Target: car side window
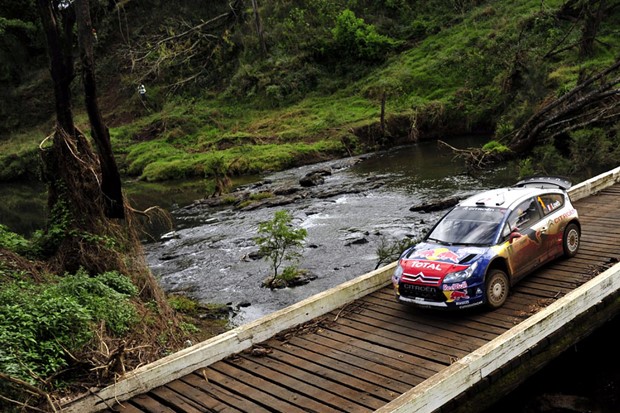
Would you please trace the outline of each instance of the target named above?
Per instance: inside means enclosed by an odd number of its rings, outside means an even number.
[[[537,204],[537,200],[531,198],[518,205],[508,218],[508,223],[511,231],[516,228],[519,230],[523,230],[531,226],[541,218],[541,214]]]
[[[559,209],[564,205],[564,196],[560,194],[544,194],[537,197],[537,200],[541,207],[543,211],[544,215],[547,215],[553,211]]]

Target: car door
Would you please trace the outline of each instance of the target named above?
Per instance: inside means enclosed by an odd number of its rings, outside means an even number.
[[[514,282],[525,275],[530,272],[544,262],[547,256],[544,248],[546,235],[545,223],[542,219],[542,211],[535,198],[528,198],[516,207],[509,216],[504,233],[509,233],[510,244],[508,247],[508,264],[512,274]]]
[[[564,195],[556,193],[540,194],[536,199],[540,206],[543,213],[543,219],[544,225],[542,229],[544,236],[541,238],[544,244],[545,258],[546,262],[562,254],[563,250],[562,241],[563,229],[558,221],[558,217],[563,213],[564,201]]]

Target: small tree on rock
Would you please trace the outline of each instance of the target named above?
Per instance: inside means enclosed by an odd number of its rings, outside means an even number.
[[[307,235],[307,231],[303,228],[295,229],[291,226],[292,217],[286,210],[276,211],[273,219],[259,224],[258,232],[259,236],[255,238],[256,243],[260,246],[260,254],[267,260],[271,262],[272,274],[271,278],[265,284],[271,288],[274,288],[274,284],[279,278],[283,278],[286,274],[296,273],[296,265],[292,265],[288,267],[280,274],[279,270],[284,261],[297,261],[301,256],[300,250]]]

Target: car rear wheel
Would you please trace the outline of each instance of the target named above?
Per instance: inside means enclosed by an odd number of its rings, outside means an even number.
[[[487,277],[486,286],[486,305],[491,309],[496,309],[502,306],[505,302],[509,293],[509,281],[505,272],[499,269],[491,269]]]
[[[563,244],[564,256],[568,258],[573,257],[577,254],[579,248],[580,242],[580,231],[578,226],[574,223],[570,223],[566,228],[564,232],[563,240]]]

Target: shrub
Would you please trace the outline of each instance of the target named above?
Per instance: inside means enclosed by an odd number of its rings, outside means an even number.
[[[421,240],[417,239],[406,238],[398,240],[389,240],[385,237],[381,237],[379,246],[377,247],[376,252],[378,260],[375,269],[379,268],[383,264],[387,264],[396,261],[403,252],[410,247],[415,245]]]
[[[81,271],[73,275],[66,275],[51,284],[37,284],[25,281],[16,281],[2,285],[0,292],[0,371],[34,384],[40,379],[46,379],[69,365],[69,354],[76,354],[83,349],[93,337],[93,327],[103,322],[110,333],[117,336],[126,333],[137,319],[135,308],[129,301],[130,297],[137,294],[137,289],[128,278],[116,272],[109,272],[92,277]]]
[[[266,283],[271,288],[280,277],[286,281],[283,277],[289,277],[296,272],[296,266],[290,265],[280,275],[279,268],[284,261],[296,261],[301,255],[297,250],[303,246],[303,242],[308,232],[304,228],[296,229],[291,227],[292,216],[286,211],[282,210],[276,212],[272,220],[260,223],[258,231],[259,236],[255,238],[256,243],[260,246],[259,254],[271,262],[273,273],[271,280]]]
[[[121,335],[127,332],[136,319],[136,313],[134,307],[127,302],[128,298],[136,295],[138,291],[128,278],[117,272],[108,272],[92,278],[82,270],[74,275],[70,275],[63,277],[56,287],[60,293],[73,297],[91,313],[93,320],[104,321],[109,331],[114,335]],[[119,287],[123,291],[117,291],[113,286]]]
[[[486,152],[500,154],[510,152],[510,149],[505,145],[497,141],[493,140],[492,140],[483,145],[482,150]]]
[[[1,224],[0,225],[0,248],[4,248],[12,251],[19,254],[23,254],[25,252],[30,249],[30,244],[28,240],[19,235],[9,231],[7,227]]]
[[[3,286],[0,292],[0,371],[34,384],[38,378],[46,378],[68,365],[66,351],[74,351],[88,342],[92,335],[89,325],[92,319],[88,310],[73,297],[59,292],[55,287],[47,288],[24,282],[18,282]]]
[[[365,23],[363,19],[356,17],[353,11],[346,9],[336,18],[336,25],[332,30],[333,39],[337,50],[345,55],[355,58],[370,60],[382,60],[398,43],[389,37],[378,34],[374,26]]]

